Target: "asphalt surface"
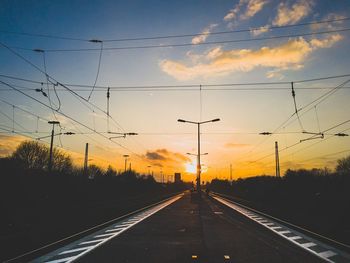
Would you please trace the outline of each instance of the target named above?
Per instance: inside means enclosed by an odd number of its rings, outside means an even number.
[[[277,263],[301,262],[314,263],[324,261],[288,241],[242,215],[210,198],[203,196],[201,202],[187,193],[184,197],[133,227],[124,233],[80,258],[77,262],[148,262],[152,263],[161,262],[230,262],[235,263],[242,262],[248,263],[260,262]]]

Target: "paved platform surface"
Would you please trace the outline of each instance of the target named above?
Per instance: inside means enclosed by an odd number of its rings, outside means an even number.
[[[234,263],[243,262],[262,262],[275,263],[302,262],[325,262],[320,259],[296,246],[284,239],[231,209],[227,208],[211,198],[204,196],[201,201],[186,193],[184,197],[125,232],[119,236],[81,258],[76,262],[199,262],[230,262]]]

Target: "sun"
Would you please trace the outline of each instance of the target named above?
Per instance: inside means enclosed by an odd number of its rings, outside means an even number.
[[[190,163],[189,162],[185,164],[186,172],[189,173],[195,174],[196,172],[196,164]]]

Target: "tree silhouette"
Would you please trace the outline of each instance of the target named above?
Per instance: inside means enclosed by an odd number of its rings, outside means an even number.
[[[343,158],[338,160],[338,165],[336,167],[336,171],[340,174],[346,175],[344,174],[350,175],[350,156]]]
[[[36,141],[25,141],[20,144],[16,150],[12,155],[11,158],[21,164],[24,168],[29,169],[47,169],[49,152],[49,148],[45,145]],[[71,173],[73,165],[70,156],[64,153],[58,149],[54,147],[53,154],[53,161],[52,170],[57,172],[64,173]]]

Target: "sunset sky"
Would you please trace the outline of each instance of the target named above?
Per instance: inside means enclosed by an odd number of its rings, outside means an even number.
[[[229,178],[231,163],[234,178],[265,174],[274,174],[274,143],[278,140],[280,151],[281,174],[287,169],[335,167],[337,159],[350,154],[350,136],[333,136],[338,133],[350,133],[350,82],[350,63],[349,56],[350,2],[340,0],[301,0],[279,1],[272,0],[168,1],[15,1],[2,1],[0,11],[0,80],[10,85],[0,83],[0,156],[9,155],[27,135],[34,138],[50,135],[51,127],[46,121],[57,119],[61,122],[62,132],[75,132],[77,135],[55,137],[55,143],[71,154],[76,164],[83,165],[85,142],[90,144],[90,162],[106,167],[110,164],[117,170],[124,169],[124,154],[129,154],[132,168],[142,173],[152,170],[158,180],[161,169],[167,176],[181,171],[185,180],[194,181],[196,157],[185,154],[197,152],[196,125],[176,122],[180,118],[193,121],[202,121],[218,118],[222,121],[202,125],[202,153],[209,152],[202,158],[204,182],[216,177]],[[109,132],[135,132],[139,135],[109,140],[106,110],[106,88],[111,86]],[[44,57],[46,64],[46,72],[54,82],[64,83],[83,98],[79,98],[60,86],[56,87],[57,97],[51,84],[46,84]],[[301,131],[312,133],[325,132],[325,138],[299,142],[312,136]],[[296,117],[290,82],[294,82],[296,103],[299,110],[300,122]],[[91,39],[103,40],[99,73],[97,78],[101,43],[90,42]],[[37,101],[56,108],[61,104],[57,115]],[[11,86],[33,97],[36,101],[12,89]],[[96,79],[96,87],[88,103],[88,97]],[[42,88],[51,100],[35,90]],[[276,132],[269,136],[258,135],[261,132]],[[346,76],[320,80],[319,77]],[[31,82],[10,78],[8,76],[35,81]],[[60,114],[59,111],[74,119],[77,123]],[[334,21],[326,23],[311,23],[318,21]],[[41,49],[45,52],[37,52],[32,49]],[[316,32],[329,32],[320,34],[309,34]],[[49,143],[49,137],[41,140]],[[19,107],[34,114],[30,115]],[[76,83],[83,86],[69,86]],[[342,84],[339,89],[331,90]]]

